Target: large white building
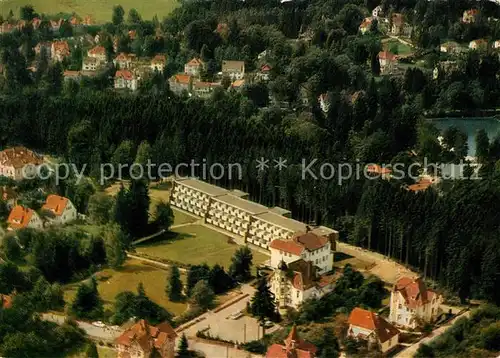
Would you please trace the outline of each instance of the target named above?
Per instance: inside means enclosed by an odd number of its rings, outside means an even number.
[[[0,152],[0,176],[5,176],[15,180],[31,179],[36,177],[38,168],[43,162],[43,158],[29,149],[20,146],[16,147],[8,148]]]
[[[403,327],[416,328],[419,324],[427,322],[432,322],[438,317],[441,312],[440,306],[443,300],[442,296],[433,291],[428,289],[421,278],[417,278],[413,279],[408,277],[402,277],[396,283],[391,293],[389,320],[393,323]]]
[[[307,232],[309,228],[305,224],[287,217],[290,212],[279,207],[271,208],[247,200],[248,194],[237,190],[227,190],[193,178],[176,179],[171,192],[170,205],[179,208],[204,219],[206,223],[227,231],[232,234],[239,236],[246,242],[268,250],[271,242],[275,239],[290,240],[295,232]],[[321,226],[311,230],[311,232],[327,237],[331,243],[330,250],[335,250],[334,242],[338,239],[338,231]]]
[[[290,240],[274,239],[269,246],[271,253],[271,268],[278,268],[282,260],[287,264],[301,259],[312,262],[318,269],[318,273],[322,274],[333,270],[333,260],[334,252],[330,241],[326,236],[322,236],[310,231],[308,232],[298,232],[294,234]]]

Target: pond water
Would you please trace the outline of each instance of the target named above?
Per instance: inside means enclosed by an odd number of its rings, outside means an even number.
[[[439,130],[443,131],[447,128],[453,126],[467,134],[468,138],[468,156],[475,156],[475,137],[478,130],[484,129],[491,141],[500,131],[500,120],[493,118],[440,118],[438,119],[429,119]]]

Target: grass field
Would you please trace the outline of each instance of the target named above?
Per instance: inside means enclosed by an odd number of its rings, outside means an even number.
[[[166,270],[159,269],[150,265],[146,265],[136,260],[128,260],[124,266],[119,270],[105,269],[96,274],[98,278],[98,290],[105,304],[105,308],[111,308],[114,302],[114,299],[117,294],[124,291],[130,291],[135,292],[139,282],[143,283],[147,295],[155,302],[164,307],[170,312],[176,315],[183,313],[188,306],[184,303],[175,303],[168,300],[165,295],[165,289],[168,273]],[[65,302],[72,302],[76,294],[78,284],[72,284],[65,287]],[[184,274],[180,275],[184,280]]]
[[[96,23],[101,23],[111,21],[113,6],[119,4],[125,9],[126,15],[131,8],[135,8],[141,15],[143,19],[151,20],[155,14],[160,20],[171,12],[179,4],[177,0],[144,0],[140,1],[132,0],[33,0],[2,0],[0,3],[0,8],[5,19],[11,9],[18,18],[20,7],[29,4],[33,5],[37,13],[56,14],[60,12],[67,13],[76,13],[82,18],[90,14]]]
[[[171,260],[189,264],[200,264],[204,262],[211,266],[217,263],[228,269],[230,265],[232,256],[239,246],[235,243],[228,243],[228,237],[218,232],[200,225],[189,225],[172,230],[177,234],[177,236],[152,243],[140,245],[135,248],[137,252],[146,254],[152,257]],[[257,251],[253,251],[253,260],[254,264],[259,264],[269,259],[269,257]]]
[[[395,49],[397,49],[397,54],[400,55],[406,55],[414,51],[413,50],[410,46],[409,46],[397,40],[393,39],[389,40],[385,45],[386,45],[388,50]]]

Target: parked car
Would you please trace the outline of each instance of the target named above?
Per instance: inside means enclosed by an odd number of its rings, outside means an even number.
[[[100,328],[107,326],[101,321],[95,321],[97,322],[94,322],[91,324],[97,327],[101,327]]]
[[[266,328],[270,328],[274,326],[274,322],[267,320],[269,321],[265,321],[264,326]]]
[[[227,318],[234,320],[241,318],[243,315],[244,314],[240,311],[237,311],[233,313]]]

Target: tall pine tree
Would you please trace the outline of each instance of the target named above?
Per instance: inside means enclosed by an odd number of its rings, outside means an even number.
[[[180,273],[178,268],[176,265],[172,265],[168,279],[166,291],[169,300],[176,302],[182,300],[182,292],[183,284],[180,278]]]
[[[260,277],[258,283],[257,290],[252,298],[251,303],[251,311],[253,315],[257,317],[261,323],[264,323],[266,319],[274,319],[276,316],[276,308],[274,299],[274,295],[271,293],[266,277]]]

